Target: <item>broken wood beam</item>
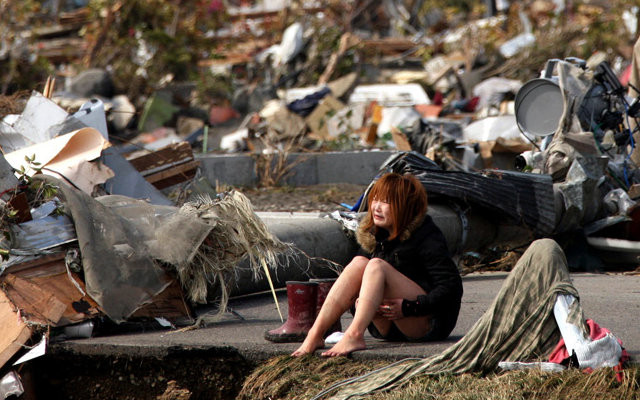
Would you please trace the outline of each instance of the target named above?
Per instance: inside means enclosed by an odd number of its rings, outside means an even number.
[[[181,142],[169,145],[154,152],[128,160],[133,166],[149,183],[153,184],[156,188],[161,189],[189,180],[193,179],[199,165],[199,161],[194,160],[193,151],[190,144],[186,142]]]

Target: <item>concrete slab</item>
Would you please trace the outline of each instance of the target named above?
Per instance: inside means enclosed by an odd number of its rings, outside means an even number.
[[[298,343],[276,344],[266,341],[263,337],[264,331],[279,327],[281,323],[270,295],[265,293],[232,299],[229,306],[245,319],[240,319],[229,313],[219,322],[203,328],[183,332],[171,331],[161,331],[66,341],[51,346],[50,353],[54,354],[58,351],[71,351],[86,355],[95,354],[106,355],[119,354],[160,356],[178,348],[220,349],[230,353],[237,352],[250,361],[257,362],[276,355],[289,354],[297,348]],[[628,352],[636,359],[640,355],[640,332],[637,328],[640,321],[640,276],[631,276],[608,274],[582,274],[571,274],[575,285],[579,291],[586,316],[612,331],[623,343]],[[395,360],[408,357],[423,357],[437,354],[461,338],[473,325],[490,305],[507,273],[483,273],[468,275],[463,278],[465,292],[458,324],[448,340],[434,343],[390,343],[367,337],[368,350],[353,353],[353,358],[362,360],[371,359]],[[280,305],[286,316],[286,293],[280,291],[279,296]],[[347,312],[342,318],[343,329],[350,323],[351,317]]]
[[[295,186],[336,183],[368,184],[375,177],[379,168],[387,158],[394,154],[394,151],[355,151],[351,152],[293,153],[289,155],[289,163],[293,165],[291,173],[282,181],[286,184]],[[259,181],[255,169],[255,159],[249,154],[207,154],[205,155],[196,155],[204,175],[213,184],[217,183],[235,186],[253,186]]]

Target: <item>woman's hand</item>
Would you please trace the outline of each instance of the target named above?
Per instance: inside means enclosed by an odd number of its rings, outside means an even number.
[[[390,320],[395,320],[400,319],[405,317],[402,313],[402,306],[403,298],[396,298],[394,299],[383,299],[382,303],[378,309],[378,313],[384,318]]]

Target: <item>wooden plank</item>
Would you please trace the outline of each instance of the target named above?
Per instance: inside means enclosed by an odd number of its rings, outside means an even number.
[[[190,170],[197,168],[199,164],[199,161],[192,161],[185,163],[174,166],[168,169],[163,170],[153,174],[147,175],[145,177],[146,180],[151,183],[155,183],[172,176],[178,175],[185,174]]]
[[[200,161],[191,161],[186,163],[174,166],[174,167],[149,175],[145,176],[146,180],[154,185],[158,189],[162,189],[194,178]]]
[[[4,292],[0,290],[0,367],[4,366],[27,342],[32,337],[32,331],[23,320],[19,316],[18,310]]]
[[[148,154],[128,160],[139,172],[141,172],[156,168],[164,165],[173,164],[189,161],[194,159],[191,145],[187,142],[181,142],[167,146],[152,153]]]
[[[62,251],[51,254],[44,255],[36,259],[17,264],[12,265],[5,270],[6,273],[12,273],[25,278],[42,275],[45,271],[49,271],[45,273],[52,273],[56,274],[61,271],[51,271],[47,269],[35,268],[34,267],[46,266],[49,264],[53,264],[58,265],[58,261],[64,259],[66,252]],[[18,273],[22,271],[28,271],[23,273]],[[63,265],[63,271],[64,269],[64,263]]]
[[[54,326],[60,326],[80,322],[84,320],[98,316],[102,313],[98,304],[89,296],[81,292],[71,280],[67,274],[64,258],[64,252],[53,255],[52,259],[45,258],[19,265],[17,269],[11,267],[7,271],[18,277],[26,280],[52,294],[59,300],[66,305],[63,315],[60,319]],[[86,288],[84,282],[77,274],[72,272],[71,276],[83,292],[86,293]],[[37,264],[35,261],[41,261]]]
[[[52,293],[29,281],[12,274],[7,274],[3,282],[3,286],[7,296],[26,320],[43,325],[56,325],[64,313],[67,306]]]
[[[86,50],[86,44],[83,38],[62,38],[64,39],[57,38],[58,39],[41,40],[31,45],[31,49],[43,57],[50,58],[56,60],[62,60],[75,59],[82,56]]]

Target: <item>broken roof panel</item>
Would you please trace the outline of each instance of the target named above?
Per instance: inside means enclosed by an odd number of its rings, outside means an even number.
[[[550,233],[555,229],[556,215],[552,180],[550,175],[497,170],[491,170],[484,173],[476,173],[457,171],[444,171],[424,156],[414,152],[405,152],[393,157],[385,163],[381,169],[401,173],[410,173],[414,175],[422,182],[430,196],[443,196],[447,198],[459,199],[481,207],[487,210],[495,211],[519,224],[524,224],[531,229],[538,235],[545,235]]]
[[[49,216],[19,224],[15,224],[10,227],[12,232],[14,248],[23,249],[45,250],[68,243],[76,241],[75,229],[71,220],[64,214],[59,216]]]

